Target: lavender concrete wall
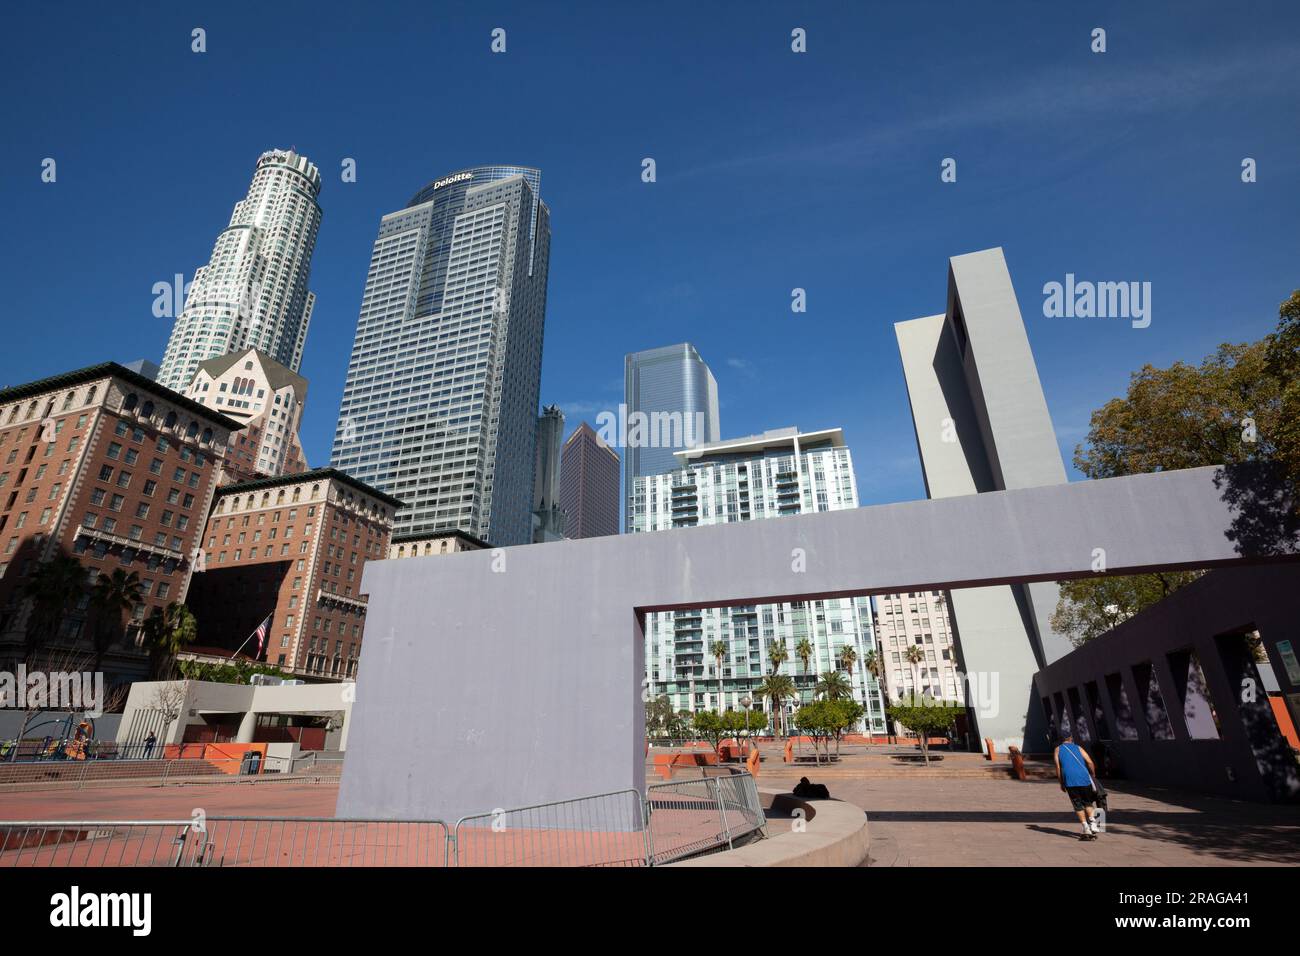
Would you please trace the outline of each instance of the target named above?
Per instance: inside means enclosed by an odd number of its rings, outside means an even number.
[[[1228,535],[1235,515],[1215,482],[1216,469],[1204,468],[637,535],[607,537],[366,564],[362,586],[371,602],[338,810],[339,815],[444,818],[644,785],[643,645],[638,612],[927,589],[951,589],[1089,576],[1097,547],[1106,548],[1109,573],[1230,564],[1243,559]]]

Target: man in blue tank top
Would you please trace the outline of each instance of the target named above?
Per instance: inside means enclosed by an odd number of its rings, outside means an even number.
[[[1061,787],[1068,795],[1083,829],[1081,840],[1095,840],[1100,830],[1100,825],[1096,812],[1096,794],[1093,781],[1095,768],[1089,755],[1074,742],[1072,734],[1067,730],[1054,755],[1056,768]]]

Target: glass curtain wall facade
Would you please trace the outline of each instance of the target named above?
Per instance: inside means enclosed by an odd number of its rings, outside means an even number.
[[[528,167],[482,166],[454,172],[423,187],[403,209],[383,217],[373,249],[332,450],[331,465],[405,503],[395,520],[395,535],[457,529],[497,545],[525,544],[531,540],[536,431],[550,239],[549,211],[539,197],[540,171]]]
[[[778,672],[794,679],[800,699],[786,704],[789,711],[812,700],[818,676],[833,669],[846,671],[854,700],[863,705],[871,731],[884,733],[883,699],[879,685],[864,667],[867,653],[876,649],[871,602],[866,597],[647,614],[645,651],[647,686],[655,696],[668,695],[675,711],[742,710],[741,698],[748,696],[755,711],[770,707],[755,691],[772,669],[769,655],[773,645],[783,645],[788,656]],[[714,443],[677,454],[678,467],[669,473],[635,478],[631,499],[631,534],[857,507],[856,481],[850,453],[838,428],[803,434],[792,428],[744,439]],[[720,674],[712,647],[719,641],[726,645]],[[857,656],[851,668],[844,667],[842,648],[852,647]],[[798,653],[804,640],[810,653],[806,665]]]
[[[648,417],[647,442],[629,442],[624,452],[624,494],[631,497],[635,480],[640,477],[661,474],[677,467],[675,452],[694,445],[719,441],[720,435],[717,383],[711,371],[693,344],[683,343],[629,354],[625,358],[625,413],[630,418],[635,413],[642,413]],[[626,527],[631,531],[631,512],[629,507]]]
[[[258,349],[296,374],[299,368],[316,297],[306,288],[322,212],[318,200],[322,180],[315,164],[292,151],[271,150],[260,155],[247,196],[235,205],[228,227],[218,236],[208,265],[197,269],[181,314],[175,322],[156,381],[176,391],[185,391],[202,361],[250,348]]]

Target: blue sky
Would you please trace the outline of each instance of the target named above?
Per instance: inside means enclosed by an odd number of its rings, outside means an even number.
[[[1139,365],[1199,359],[1221,341],[1256,339],[1275,325],[1277,304],[1300,285],[1300,7],[1293,3],[1184,3],[781,3],[290,3],[22,5],[8,12],[0,47],[3,326],[0,383],[14,384],[105,359],[161,358],[171,321],[152,317],[153,284],[203,264],[263,149],[294,146],[321,166],[323,219],[310,283],[319,298],[301,371],[312,382],[303,437],[311,464],[326,463],[377,221],[431,179],[469,164],[539,165],[553,230],[542,400],[566,407],[570,426],[620,402],[624,353],[688,339],[697,345],[718,376],[724,437],[788,425],[845,428],[865,504],[924,496],[892,323],[943,310],[947,257],[996,245],[1004,247],[1067,463],[1092,410],[1119,393]],[[1152,282],[1152,324],[1042,317],[1042,286],[1069,273],[1094,280]],[[1240,182],[1242,157],[1257,159],[1259,182]],[[208,53],[190,52],[192,27],[207,29]],[[492,28],[507,29],[507,53],[489,52]],[[790,52],[792,28],[807,29],[808,53]],[[808,312],[790,312],[792,288],[807,289]],[[1107,53],[1090,52],[1090,31],[1107,29]],[[57,183],[40,182],[44,157],[58,160]],[[944,157],[957,159],[957,183],[939,181]],[[340,162],[356,159],[358,182],[340,182]],[[658,182],[641,182],[642,158],[656,159]]]

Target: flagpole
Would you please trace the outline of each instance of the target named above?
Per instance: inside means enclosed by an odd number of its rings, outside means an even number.
[[[228,659],[228,661],[233,661],[235,657],[249,642],[261,627],[269,621],[270,616],[261,623],[259,623],[258,627],[254,629],[241,645],[232,653]]]

